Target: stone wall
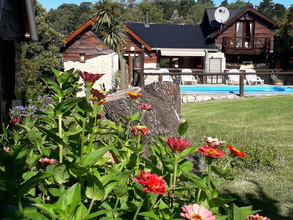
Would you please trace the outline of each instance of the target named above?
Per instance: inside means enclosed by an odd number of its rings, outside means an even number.
[[[114,87],[114,76],[116,72],[118,69],[118,57],[116,53],[109,53],[111,54],[99,56],[85,61],[86,62],[78,62],[68,61],[64,62],[64,67],[65,71],[74,68],[75,70],[80,69],[80,70],[89,72],[94,73],[105,73],[105,75],[95,83],[93,87],[97,89],[105,89],[101,86],[104,84],[106,92],[107,91],[108,91]],[[85,94],[84,90],[76,94],[79,96],[84,96]],[[80,79],[80,83],[83,83],[82,79]]]

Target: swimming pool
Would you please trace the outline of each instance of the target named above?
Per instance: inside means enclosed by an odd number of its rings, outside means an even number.
[[[203,86],[199,85],[201,86],[180,86],[180,92],[183,93],[235,93],[239,93],[239,86],[210,86],[212,85],[207,86]],[[293,93],[293,87],[285,86],[244,86],[244,93]]]

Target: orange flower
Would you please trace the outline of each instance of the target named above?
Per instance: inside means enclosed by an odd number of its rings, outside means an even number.
[[[225,155],[225,153],[223,151],[216,149],[212,147],[206,146],[202,146],[199,150],[198,148],[198,152],[205,154],[208,157],[214,157],[212,158],[221,157]]]
[[[145,126],[132,126],[131,129],[132,133],[136,136],[140,136],[143,137],[150,133],[150,130]]]
[[[132,92],[128,92],[128,94],[131,99],[135,99],[139,98],[142,94],[140,93]]]
[[[234,146],[228,145],[227,146],[230,150],[232,154],[236,155],[238,157],[242,157],[246,158],[246,155],[241,151],[236,148],[232,147]]]
[[[143,190],[147,192],[151,192],[157,194],[166,194],[166,183],[162,177],[157,175],[158,174],[151,174],[153,173],[145,172],[143,169],[138,175],[134,176],[133,180],[137,181],[145,187]]]
[[[98,104],[99,105],[101,105],[107,100],[103,99],[99,101]]]

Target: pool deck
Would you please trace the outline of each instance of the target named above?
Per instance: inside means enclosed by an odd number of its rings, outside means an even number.
[[[190,103],[207,101],[218,100],[223,100],[228,99],[228,100],[245,98],[250,97],[262,97],[267,96],[286,95],[293,95],[293,93],[280,93],[276,92],[268,93],[244,93],[244,97],[240,97],[239,94],[235,93],[196,93],[196,91],[194,92],[182,92],[180,93],[181,103]],[[224,86],[226,87],[230,85],[220,84],[197,84],[196,86]],[[249,85],[249,87],[262,86],[273,86],[271,85],[263,84],[265,85]],[[286,85],[286,87],[293,87],[292,85]],[[238,85],[233,85],[236,86]]]

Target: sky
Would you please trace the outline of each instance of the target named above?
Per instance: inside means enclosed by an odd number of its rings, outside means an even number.
[[[68,4],[73,3],[79,5],[83,2],[90,2],[94,3],[99,1],[97,0],[38,0],[39,3],[43,5],[43,7],[47,9],[48,12],[51,8],[56,9],[62,4],[64,3]],[[276,5],[276,3],[283,4],[287,9],[288,7],[289,9],[291,0],[274,0],[273,1]],[[262,0],[250,0],[250,2],[254,5],[258,5]],[[214,4],[217,6],[219,6],[223,0],[213,0]],[[231,3],[237,1],[235,0],[228,0],[228,3]]]

